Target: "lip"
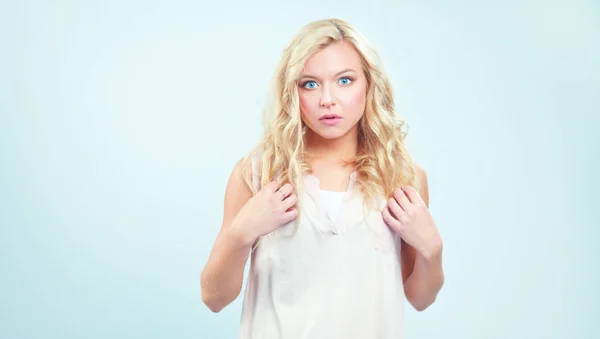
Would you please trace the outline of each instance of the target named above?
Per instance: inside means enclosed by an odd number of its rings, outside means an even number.
[[[323,116],[318,120],[324,124],[328,126],[331,126],[336,125],[341,122],[342,118],[340,116],[333,114],[328,114]]]
[[[341,117],[335,114],[327,114],[322,116],[321,115],[320,120],[335,119],[341,119]]]

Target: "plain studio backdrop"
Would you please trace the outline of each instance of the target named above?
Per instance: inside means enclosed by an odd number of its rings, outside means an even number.
[[[299,28],[312,20],[337,16],[357,26],[379,52],[393,84],[398,111],[409,123],[409,148],[429,175],[432,213],[443,236],[446,282],[435,304],[420,314],[406,304],[406,338],[600,338],[600,288],[598,191],[600,84],[600,5],[593,1],[348,1],[238,1],[3,1],[0,7],[0,273],[0,338],[235,338],[238,331],[242,297],[215,315],[202,302],[198,279],[221,224],[225,185],[235,163],[259,140],[263,105],[281,50]]]

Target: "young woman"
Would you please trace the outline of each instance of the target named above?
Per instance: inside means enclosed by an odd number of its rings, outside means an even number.
[[[428,209],[428,191],[425,171],[414,162],[404,146],[405,123],[396,116],[391,86],[376,53],[356,29],[340,19],[315,21],[302,28],[284,50],[274,78],[273,101],[266,111],[264,137],[258,146],[236,164],[226,188],[223,224],[201,277],[202,298],[213,312],[219,311],[240,295],[247,259],[251,258],[241,320],[240,338],[403,338],[403,305],[405,297],[417,310],[423,310],[433,303],[443,283],[442,240]]]

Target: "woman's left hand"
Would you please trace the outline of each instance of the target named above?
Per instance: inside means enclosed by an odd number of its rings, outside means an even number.
[[[414,248],[422,255],[429,257],[441,251],[442,241],[436,225],[432,217],[426,204],[416,190],[412,186],[407,186],[403,189],[395,189],[392,197],[388,200],[387,205],[382,212],[383,218],[387,225],[394,231],[399,234],[406,243]]]

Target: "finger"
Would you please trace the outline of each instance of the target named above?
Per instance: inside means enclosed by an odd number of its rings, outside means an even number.
[[[271,192],[276,192],[279,188],[280,186],[278,182],[276,181],[272,181],[267,184],[267,185],[263,186]]]
[[[405,212],[394,198],[390,198],[388,202],[387,206],[392,217],[401,222],[405,219]]]
[[[297,201],[298,200],[296,195],[295,194],[291,194],[284,200],[283,201],[283,207],[286,211],[292,207],[296,205]]]
[[[419,204],[424,203],[421,197],[417,191],[411,186],[406,186],[404,189],[405,196],[408,198],[411,203],[415,204]]]
[[[387,207],[383,209],[382,214],[384,220],[388,225],[394,229],[398,229],[401,227],[401,223],[395,218],[391,215],[389,210]]]
[[[283,214],[280,220],[284,224],[292,221],[296,219],[298,215],[298,212],[296,208],[293,208]]]
[[[404,211],[408,211],[410,208],[410,204],[411,204],[408,198],[405,194],[401,189],[395,189],[394,192],[393,196],[400,206]]]
[[[289,183],[286,184],[280,188],[279,189],[281,195],[282,193],[282,200],[288,197],[293,191],[293,186]]]

